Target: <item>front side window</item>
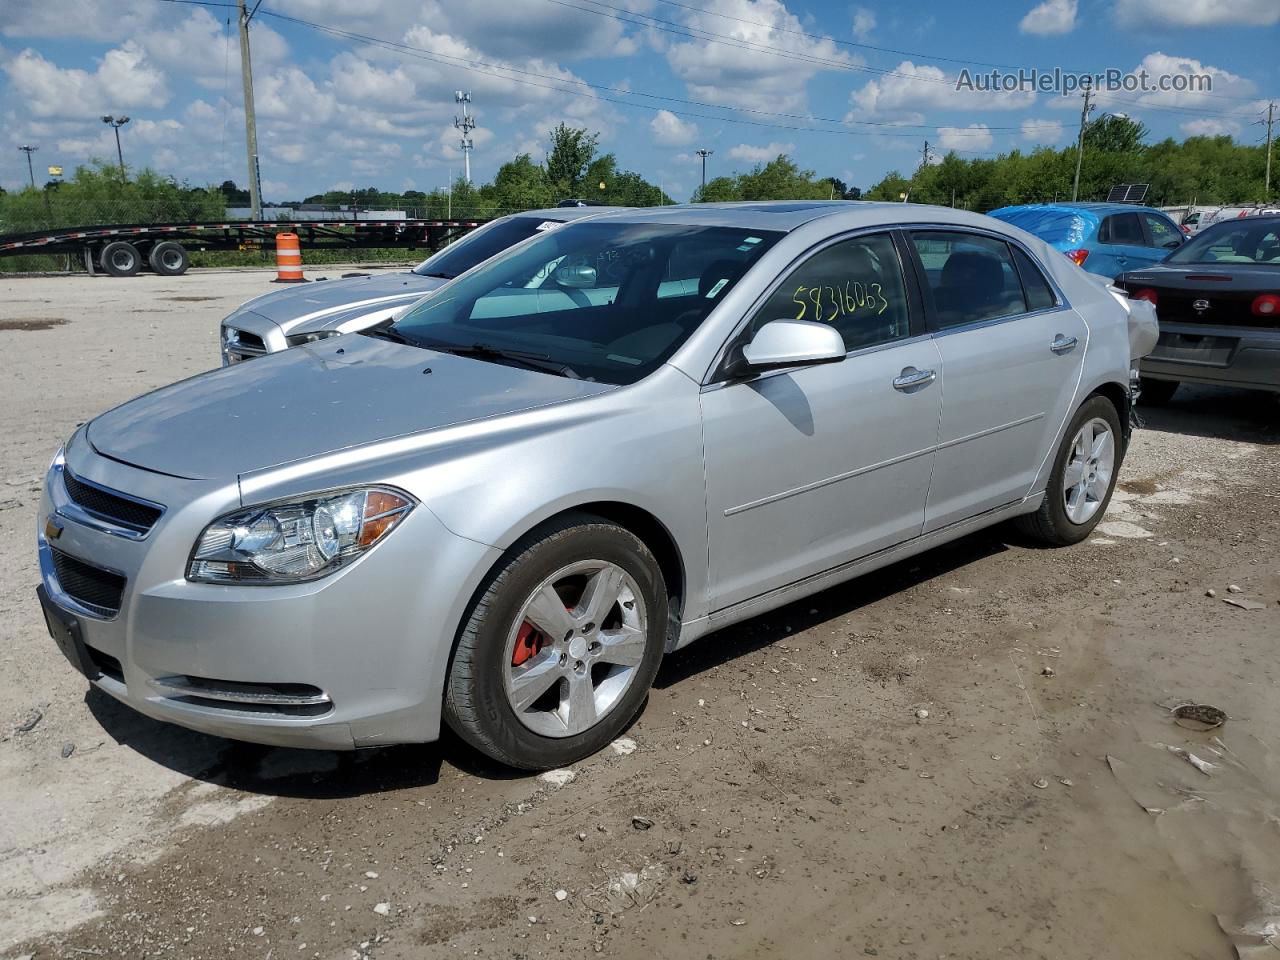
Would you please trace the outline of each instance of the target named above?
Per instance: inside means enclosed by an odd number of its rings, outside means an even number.
[[[753,330],[770,321],[781,319],[804,320],[829,324],[842,335],[847,349],[851,351],[907,337],[909,333],[909,312],[900,260],[892,240],[887,234],[855,238],[837,243],[815,254],[794,270],[770,297],[753,320]]]
[[[1145,245],[1145,239],[1137,213],[1127,213],[1108,216],[1103,221],[1099,230],[1098,239],[1100,243],[1126,245]]]
[[[1008,244],[1003,240],[976,234],[929,231],[912,233],[912,240],[921,261],[933,299],[935,316],[939,327],[945,329],[1007,317],[1027,312],[1027,304]]]
[[[593,221],[558,227],[476,269],[414,307],[392,327],[393,336],[427,348],[468,354],[483,360],[519,365],[523,361],[562,375],[622,384],[640,381],[676,351],[781,234],[771,231],[688,225]]]
[[[525,217],[511,218],[486,227],[482,227],[463,237],[417,266],[413,272],[418,275],[452,279],[474,266],[540,231],[561,226],[561,222],[541,217]]]
[[[1171,222],[1162,217],[1144,213],[1143,218],[1151,238],[1151,245],[1160,248],[1171,249],[1180,245],[1183,238],[1181,231],[1174,227]]]

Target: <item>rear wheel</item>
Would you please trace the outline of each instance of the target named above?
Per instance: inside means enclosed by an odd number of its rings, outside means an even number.
[[[455,650],[446,686],[444,709],[446,721],[463,740],[500,762],[523,769],[546,769],[571,763],[603,748],[629,724],[643,704],[662,657],[668,617],[667,591],[657,562],[643,542],[623,528],[586,514],[568,518],[513,546],[470,611]]]
[[[174,241],[163,241],[153,245],[148,255],[148,261],[152,269],[156,274],[166,276],[176,276],[184,274],[188,267],[188,256],[183,245]]]
[[[1018,527],[1028,536],[1043,543],[1056,546],[1070,545],[1084,540],[1101,520],[1111,497],[1122,458],[1120,421],[1115,406],[1106,397],[1094,396],[1084,403],[1070,423],[1056,457],[1043,502],[1035,513],[1018,518]]]
[[[1162,405],[1169,402],[1179,387],[1179,382],[1170,380],[1160,380],[1143,377],[1140,381],[1140,390],[1138,402],[1143,405]]]
[[[100,254],[100,263],[103,271],[112,276],[119,277],[131,277],[138,273],[142,262],[140,253],[133,244],[123,241],[114,241],[103,247]]]

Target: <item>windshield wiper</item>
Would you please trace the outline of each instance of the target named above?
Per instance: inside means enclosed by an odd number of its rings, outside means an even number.
[[[420,276],[450,280],[454,279],[457,275],[440,272],[427,272],[429,273],[417,274]]]
[[[394,327],[396,317],[388,317],[387,319],[362,331],[367,336],[376,337],[394,342],[422,348],[423,344],[415,339],[409,337]]]
[[[468,346],[432,343],[429,348],[443,352],[458,355],[498,361],[506,361],[521,364],[527,368],[551,373],[572,379],[583,379],[581,375],[568,366],[552,360],[545,354],[514,349],[499,348],[483,343],[475,343]]]

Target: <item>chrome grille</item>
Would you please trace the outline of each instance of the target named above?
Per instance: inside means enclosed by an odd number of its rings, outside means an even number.
[[[257,357],[265,355],[269,352],[262,337],[256,334],[230,327],[226,327],[223,331],[223,351],[228,364],[233,364]]]

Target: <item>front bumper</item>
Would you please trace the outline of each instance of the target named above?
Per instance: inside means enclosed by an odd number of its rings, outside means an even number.
[[[1280,330],[1161,321],[1160,338],[1153,352],[1140,363],[1142,376],[1157,379],[1235,387],[1280,391]]]
[[[320,580],[297,585],[231,586],[192,583],[184,578],[190,549],[206,522],[239,505],[238,484],[180,480],[103,459],[79,436],[67,452],[67,464],[78,478],[165,505],[164,514],[144,536],[125,536],[99,520],[79,514],[69,500],[60,464],[53,465],[46,480],[38,520],[37,539],[42,585],[53,605],[73,619],[95,669],[87,671],[94,686],[148,716],[214,735],[280,746],[338,749],[436,739],[440,724],[440,696],[456,626],[476,584],[501,551],[449,533],[426,507],[418,506],[386,540],[355,562]],[[55,561],[70,557],[123,579],[117,611],[77,601],[78,584],[65,589]]]

